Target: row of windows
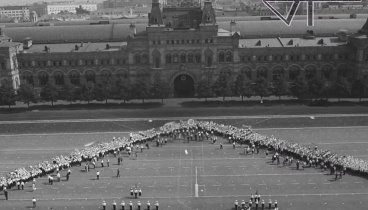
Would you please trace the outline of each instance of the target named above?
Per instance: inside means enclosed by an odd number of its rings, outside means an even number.
[[[191,53],[185,54],[187,53],[183,53],[181,54],[166,54],[165,59],[167,64],[176,63],[201,63],[201,55],[200,53],[196,53],[196,54]]]
[[[285,79],[286,74],[288,74],[289,81],[290,80],[294,80],[300,76],[302,71],[299,69],[294,68],[289,70],[290,71],[286,72],[281,68],[271,70],[272,72],[264,68],[260,68],[262,69],[257,70],[255,74],[253,75],[252,76],[252,71],[249,69],[240,71],[242,72],[240,73],[250,80],[255,79],[263,78],[267,79],[268,77],[269,72],[272,79],[272,80],[276,80],[281,78]],[[333,75],[337,75],[346,77],[349,74],[348,69],[340,69],[336,71],[338,72],[333,72],[333,70],[329,68],[325,68],[327,69],[323,69],[319,72],[321,77],[325,78],[326,79],[332,79]],[[316,69],[312,68],[309,68],[305,70],[305,75],[304,73],[305,78],[309,80],[314,78],[317,77],[318,73]]]
[[[168,45],[172,44],[170,45],[179,44],[200,44],[201,42],[201,40],[199,39],[193,39],[189,40],[189,39],[187,40],[166,40],[166,44]],[[151,42],[153,43],[151,44],[156,45],[161,45],[162,42],[159,40],[155,40]],[[213,39],[205,39],[204,42],[207,43],[213,43]]]
[[[58,60],[50,61],[42,60],[44,61],[33,61],[35,62],[29,61],[25,61],[20,63],[22,67],[48,67],[67,66],[85,66],[104,65],[112,65],[114,64],[112,60],[110,59],[102,59],[100,60],[90,59],[88,60],[76,60],[62,61]],[[119,59],[115,60],[115,65],[121,65],[126,64],[126,60],[124,59]]]
[[[287,60],[294,61],[299,61],[303,60],[305,61],[322,60],[326,61],[327,60],[349,60],[349,55],[347,54],[320,54],[316,55],[304,55],[304,59],[302,55],[264,55],[258,56],[254,55],[250,56],[242,56],[241,58],[241,62],[258,62],[277,61],[283,61]]]
[[[75,85],[79,85],[82,77],[79,73],[75,72],[73,72],[66,76],[61,72],[55,72],[51,77],[53,78],[56,85],[64,85],[65,83],[64,78],[67,77],[69,78],[71,84]],[[36,76],[38,80],[40,85],[45,85],[49,82],[50,78],[50,76],[45,72],[41,72]],[[95,83],[96,81],[96,74],[92,71],[88,71],[84,76],[85,81],[87,82],[91,82]],[[103,71],[99,76],[100,80],[103,82],[107,82],[111,80],[112,79],[112,75],[111,73],[107,71]],[[28,83],[34,85],[34,77],[31,73],[27,73],[23,75],[22,74],[22,79]],[[122,72],[115,76],[118,78],[120,78],[124,79],[128,78],[128,73],[127,73]],[[138,77],[143,75],[141,73]]]

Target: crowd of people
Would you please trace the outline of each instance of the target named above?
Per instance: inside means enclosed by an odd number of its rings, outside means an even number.
[[[212,121],[197,121],[192,119],[187,121],[174,122],[170,122],[158,128],[132,133],[126,138],[114,138],[109,142],[99,142],[80,150],[76,150],[67,155],[61,155],[35,165],[32,165],[27,168],[23,167],[15,170],[7,174],[6,177],[0,177],[0,191],[5,188],[10,189],[18,184],[16,183],[29,182],[35,178],[47,175],[60,170],[71,167],[75,165],[80,165],[84,162],[92,162],[96,157],[100,157],[106,154],[113,154],[117,151],[128,150],[134,146],[147,144],[147,142],[159,138],[171,137],[174,139],[179,136],[186,138],[184,139],[199,140],[208,139],[212,136],[221,136],[229,140],[229,142],[234,143],[251,146],[253,148],[262,148],[268,150],[272,150],[289,158],[315,164],[319,166],[341,171],[343,170],[352,174],[359,175],[367,177],[368,171],[368,162],[351,156],[341,156],[328,150],[307,146],[270,136],[261,135],[255,132],[250,128],[240,128],[230,125],[219,124]]]

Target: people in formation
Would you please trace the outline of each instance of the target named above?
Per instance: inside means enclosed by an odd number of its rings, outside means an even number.
[[[118,164],[122,163],[120,152],[125,151],[136,158],[138,152],[142,152],[144,148],[149,149],[148,141],[156,141],[156,146],[161,147],[167,143],[169,139],[174,139],[181,138],[190,141],[200,141],[207,140],[215,144],[218,136],[228,140],[236,150],[237,145],[244,146],[244,154],[258,154],[260,149],[265,149],[267,156],[269,151],[273,151],[272,162],[277,164],[281,164],[281,158],[283,166],[291,166],[295,163],[298,170],[310,167],[319,168],[324,171],[329,169],[332,176],[333,174],[336,180],[340,179],[348,172],[351,174],[367,177],[368,171],[368,162],[351,156],[341,156],[325,149],[307,146],[281,139],[256,133],[250,127],[246,128],[240,128],[230,125],[219,124],[212,121],[193,121],[170,122],[158,128],[131,133],[128,138],[114,138],[109,142],[102,142],[96,143],[88,147],[74,151],[67,155],[61,155],[28,167],[19,168],[9,173],[4,177],[0,177],[0,191],[5,191],[13,187],[22,188],[23,190],[24,183],[32,182],[32,189],[36,191],[36,178],[49,175],[49,183],[53,185],[53,179],[52,175],[56,172],[57,180],[60,181],[60,170],[67,170],[66,177],[66,181],[70,180],[72,166],[81,166],[82,162],[86,164],[85,171],[88,172],[90,164],[96,169],[96,163],[100,160],[101,167],[109,167],[110,162],[109,158],[105,164],[103,159],[105,155],[112,154],[119,157]],[[260,201],[258,198],[258,205],[264,205]],[[220,142],[220,147],[222,150],[223,146]],[[252,204],[257,205],[253,199]],[[136,194],[138,198],[139,190]],[[137,191],[133,190],[134,195]],[[96,178],[99,179],[99,173]]]

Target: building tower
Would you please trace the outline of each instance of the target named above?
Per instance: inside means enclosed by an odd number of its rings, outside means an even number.
[[[202,24],[210,24],[215,25],[216,23],[216,18],[214,8],[212,6],[212,2],[210,1],[205,1],[204,4],[202,18]]]
[[[159,0],[152,0],[152,6],[151,11],[148,15],[149,21],[149,25],[163,25],[163,23],[161,11]]]
[[[32,11],[30,17],[30,21],[33,22],[37,22],[38,21],[38,17],[36,11]]]

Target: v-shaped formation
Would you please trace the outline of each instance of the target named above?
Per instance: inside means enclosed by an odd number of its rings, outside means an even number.
[[[309,26],[313,26],[314,24],[314,3],[317,2],[361,2],[361,0],[280,0],[262,0],[263,3],[281,20],[287,25],[290,26],[292,21],[301,2],[306,2],[307,4],[307,25]],[[273,3],[272,2],[276,3],[283,2],[292,2],[291,7],[288,13],[285,18],[277,9],[276,9],[269,3]]]

